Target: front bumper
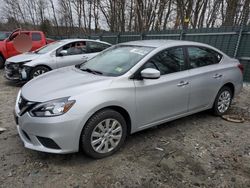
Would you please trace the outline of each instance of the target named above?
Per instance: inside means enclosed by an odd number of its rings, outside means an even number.
[[[10,65],[6,65],[5,68],[5,72],[4,77],[9,80],[12,81],[28,81],[29,75],[29,73],[31,69],[30,67],[22,68],[15,69]]]
[[[16,105],[14,113],[17,125],[17,129],[20,137],[23,142],[25,147],[30,149],[39,151],[44,152],[61,154],[77,152],[79,150],[79,146],[80,134],[82,129],[81,122],[81,118],[75,115],[69,115],[65,114],[61,116],[51,117],[33,117],[27,112],[21,116],[18,114],[19,112],[18,106]],[[59,147],[53,147],[57,145]]]
[[[18,70],[10,69],[12,68],[7,68],[7,66],[5,66],[5,72],[4,77],[7,79],[11,81],[17,81],[21,80],[20,75]]]

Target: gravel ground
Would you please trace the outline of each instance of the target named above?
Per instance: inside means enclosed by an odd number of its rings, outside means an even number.
[[[17,133],[12,113],[15,99],[20,86],[8,83],[3,77],[3,71],[0,70],[0,126],[8,129],[0,135],[0,187],[115,187],[225,187],[250,187],[250,86],[245,86],[241,94],[234,101],[229,113],[234,114],[239,114],[247,120],[243,123],[233,123],[214,116],[207,111],[176,120],[132,135],[128,137],[124,147],[118,152],[112,156],[101,160],[94,160],[87,157],[81,153],[62,155],[48,154],[25,149]]]

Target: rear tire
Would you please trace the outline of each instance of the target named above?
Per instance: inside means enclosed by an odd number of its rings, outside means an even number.
[[[215,100],[213,107],[213,113],[218,116],[221,116],[225,114],[228,110],[231,104],[232,100],[233,93],[232,92],[231,88],[230,88],[226,86],[225,86],[221,88],[218,93]]]
[[[0,69],[3,69],[4,67],[5,62],[4,58],[0,55]]]
[[[127,133],[127,127],[126,122],[123,116],[118,112],[111,109],[106,109],[98,112],[91,117],[85,125],[82,132],[81,137],[80,146],[87,155],[93,158],[103,158],[111,155],[117,151],[121,147],[125,140]]]
[[[29,78],[32,79],[45,73],[51,70],[47,67],[43,66],[38,66],[34,68],[33,68],[30,73]]]

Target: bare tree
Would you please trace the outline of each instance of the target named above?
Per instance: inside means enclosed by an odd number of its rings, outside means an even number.
[[[58,19],[56,15],[56,12],[54,2],[53,0],[49,0],[49,4],[50,3],[53,14],[53,20],[55,27],[56,25],[57,34],[59,35],[60,34],[59,30]]]
[[[223,24],[225,26],[230,26],[234,24],[235,17],[237,13],[236,10],[237,12],[237,7],[239,6],[238,1],[239,0],[228,0],[226,1],[227,5],[225,17]]]
[[[40,16],[38,16],[40,23],[43,23],[45,20],[45,10],[47,7],[47,0],[38,0],[37,5],[38,15]]]
[[[3,6],[0,11],[3,12],[4,19],[9,21],[13,27],[24,26],[28,28],[41,28],[40,25],[48,27],[56,27],[50,31],[58,35],[63,33],[74,34],[83,32],[89,34],[93,31],[98,32],[104,28],[112,32],[136,31],[141,32],[152,30],[160,31],[169,28],[182,28],[187,27],[194,28],[239,25],[249,24],[250,8],[250,0],[15,0],[3,0]]]
[[[73,29],[74,22],[73,21],[72,6],[71,1],[65,0],[60,0],[59,3],[59,12],[61,16],[61,19],[60,20],[62,25],[66,27],[67,36],[68,35],[69,35]]]

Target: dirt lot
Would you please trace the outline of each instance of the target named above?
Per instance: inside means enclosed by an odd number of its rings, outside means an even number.
[[[20,87],[6,82],[3,76],[3,71],[0,69],[0,127],[5,127],[7,130],[0,135],[0,187],[114,187],[250,187],[250,86],[245,86],[241,94],[233,103],[230,113],[243,115],[247,120],[243,123],[232,123],[213,116],[208,112],[204,112],[184,118],[129,136],[124,146],[119,152],[112,156],[101,160],[93,160],[80,153],[64,155],[57,155],[38,152],[25,149],[17,133],[12,113],[16,95]]]

